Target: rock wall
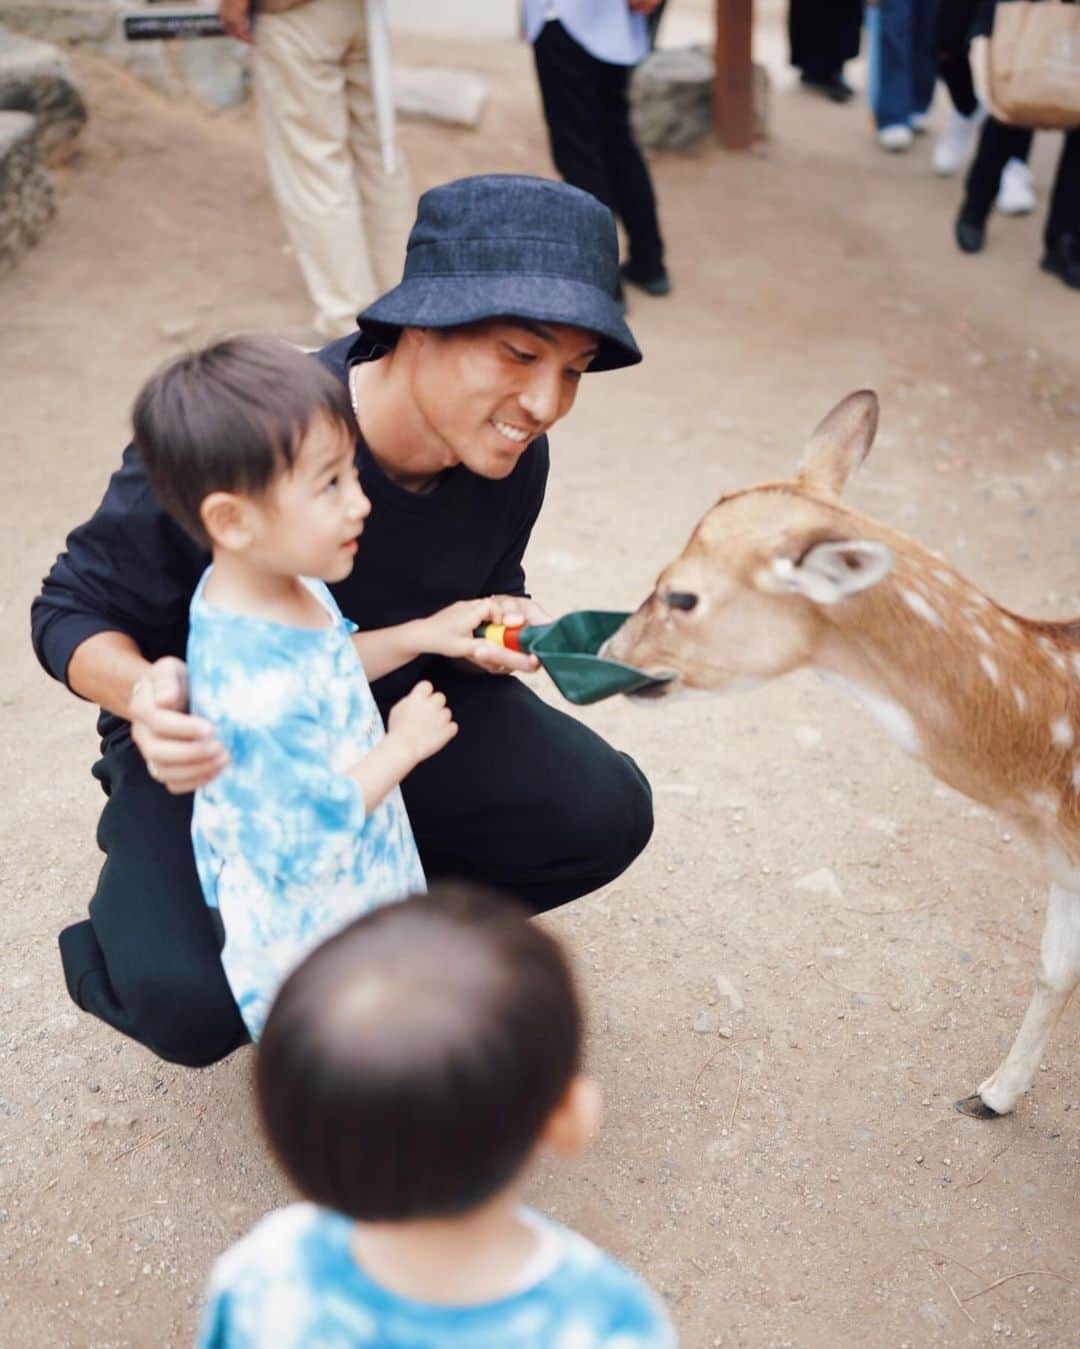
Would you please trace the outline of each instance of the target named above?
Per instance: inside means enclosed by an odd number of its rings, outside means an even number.
[[[35,243],[55,211],[51,179],[41,161],[37,143],[35,120],[29,113],[17,111],[0,111],[0,275],[10,270],[26,250]]]
[[[78,134],[87,118],[87,110],[68,63],[60,51],[51,44],[11,32],[0,26],[0,110],[27,112],[36,119],[39,152],[46,163],[59,163],[72,153]]]

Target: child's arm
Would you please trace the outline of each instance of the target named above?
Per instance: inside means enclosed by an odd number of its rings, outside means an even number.
[[[458,728],[447,705],[445,695],[436,692],[428,681],[421,681],[390,710],[386,734],[362,760],[347,771],[362,791],[366,813],[370,813],[417,764],[439,751],[457,734]]]
[[[487,598],[455,603],[424,619],[418,619],[391,627],[356,633],[353,639],[369,682],[373,682],[421,655],[440,655],[453,658],[472,657],[484,643],[473,635],[476,627],[486,622],[499,622],[498,605],[493,599]]]

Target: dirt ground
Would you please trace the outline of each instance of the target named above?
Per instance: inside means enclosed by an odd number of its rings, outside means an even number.
[[[582,713],[583,719],[638,758],[655,785],[657,829],[649,850],[619,883],[545,920],[573,949],[590,1004],[592,1065],[606,1093],[607,1122],[597,1149],[573,1170],[538,1170],[530,1198],[639,1268],[666,1297],[686,1346],[1077,1344],[1080,1321],[1080,1000],[1064,1015],[1035,1088],[1010,1118],[988,1125],[961,1118],[951,1107],[1000,1060],[1029,998],[1047,881],[1038,859],[999,821],[931,781],[837,692],[799,676],[738,699],[640,710],[621,700]],[[306,300],[276,220],[249,107],[218,116],[169,103],[98,60],[77,55],[92,114],[80,157],[59,175],[59,222],[0,290],[0,467],[4,518],[0,714],[10,773],[0,855],[5,911],[0,1019],[0,1340],[13,1346],[178,1346],[188,1343],[212,1258],[288,1193],[258,1142],[248,1101],[249,1053],[199,1073],[167,1066],[73,1008],[63,989],[54,936],[84,910],[96,877],[93,712],[42,676],[27,642],[27,607],[69,528],[93,509],[124,442],[126,413],[140,379],[179,344],[237,328],[283,329],[307,319]],[[788,470],[812,424],[846,391],[869,384],[882,394],[882,433],[853,495],[859,504],[940,549],[999,601],[1041,617],[1080,612],[1080,298],[1036,269],[1041,218],[993,221],[989,250],[977,260],[957,255],[948,232],[959,189],[930,175],[926,142],[903,158],[873,148],[864,109],[815,102],[782,77],[774,90],[773,138],[764,153],[737,157],[711,147],[654,161],[676,292],[665,302],[635,298],[630,318],[648,358],[640,369],[585,379],[577,410],[553,438],[553,483],[529,556],[532,589],[552,609],[633,606],[719,491]],[[478,133],[412,124],[403,133],[419,186],[482,170],[550,171],[527,50],[412,39],[397,45],[405,61],[463,65],[492,75],[492,104]],[[1057,147],[1049,135],[1037,144],[1036,181],[1045,200]],[[780,50],[775,26],[761,35],[767,53]]]

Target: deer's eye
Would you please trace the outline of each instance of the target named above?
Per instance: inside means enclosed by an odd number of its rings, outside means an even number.
[[[669,591],[666,596],[666,602],[669,608],[677,609],[687,612],[691,611],[698,605],[698,596],[692,592]]]

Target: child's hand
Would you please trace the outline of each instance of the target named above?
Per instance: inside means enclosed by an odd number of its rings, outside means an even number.
[[[447,705],[445,695],[435,690],[430,682],[425,680],[420,682],[391,709],[388,720],[388,736],[400,744],[414,766],[439,751],[457,734],[458,728]]]
[[[483,642],[474,636],[475,629],[485,622],[500,622],[500,608],[493,598],[457,602],[418,622],[418,647],[422,653],[457,659],[472,659]]]

